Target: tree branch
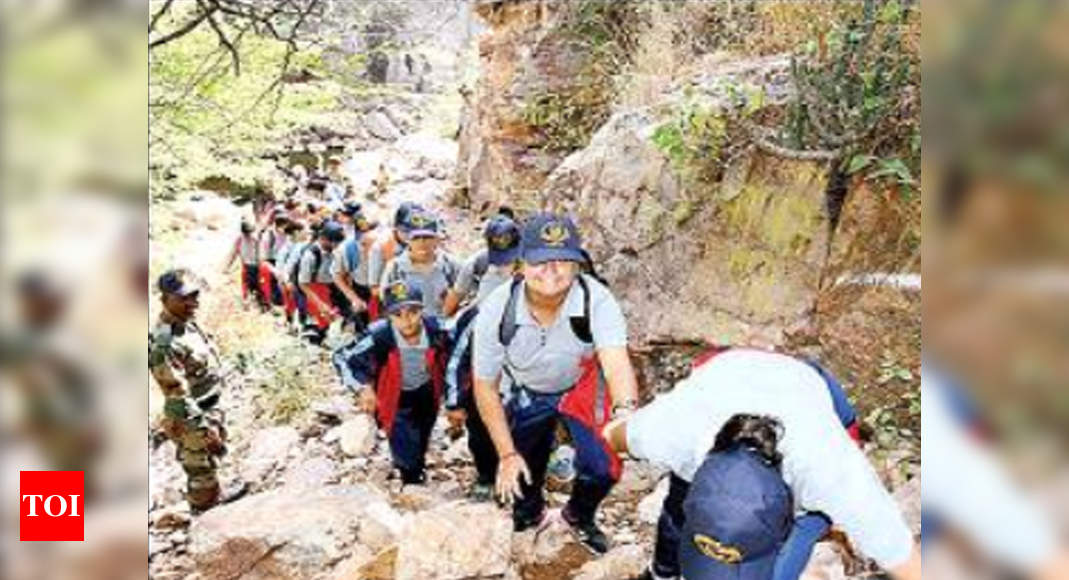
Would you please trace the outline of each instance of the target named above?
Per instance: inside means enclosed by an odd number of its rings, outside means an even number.
[[[173,3],[173,0],[166,0],[161,8],[154,14],[150,20],[148,31],[150,34],[154,31],[158,21],[162,16],[168,12],[170,8]]]
[[[223,31],[210,12],[207,18],[208,23],[215,32],[220,42],[227,50],[230,54],[234,69],[235,76],[240,76],[240,55],[235,46]]]
[[[217,9],[216,5],[200,13],[181,27],[163,36],[149,42],[149,51],[153,49],[182,37],[189,33],[193,30],[212,14]]]

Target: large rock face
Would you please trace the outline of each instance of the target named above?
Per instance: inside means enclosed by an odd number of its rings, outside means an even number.
[[[477,3],[476,11],[490,29],[480,37],[479,48],[481,74],[472,99],[473,105],[462,124],[458,175],[461,189],[466,190],[468,199],[477,207],[504,202],[519,203],[534,198],[552,169],[564,158],[565,153],[543,150],[544,139],[537,128],[524,119],[525,108],[538,94],[566,92],[584,80],[581,73],[588,55],[571,44],[558,22],[564,3],[540,0],[522,2],[486,1]]]
[[[380,514],[389,511],[384,496],[372,488],[360,486],[328,486],[315,489],[282,488],[248,497],[233,503],[215,508],[197,519],[192,526],[190,551],[202,576],[207,579],[272,577],[315,578],[329,576],[330,569],[345,557],[360,540],[361,530],[365,520],[373,521],[366,536],[373,537],[377,546],[388,542],[381,537],[395,524]]]
[[[829,229],[823,208],[827,172],[821,164],[746,154],[729,166],[720,184],[689,184],[673,161],[652,141],[655,130],[672,119],[649,111],[618,114],[596,133],[588,147],[570,156],[550,177],[543,191],[547,206],[574,214],[587,238],[585,244],[626,309],[632,337],[640,342],[670,338],[676,341],[703,340],[726,343],[782,343],[785,332],[804,323],[814,303],[827,250]]]

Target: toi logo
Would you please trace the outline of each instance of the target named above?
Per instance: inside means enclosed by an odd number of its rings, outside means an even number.
[[[84,541],[84,473],[80,471],[20,471],[20,541]]]

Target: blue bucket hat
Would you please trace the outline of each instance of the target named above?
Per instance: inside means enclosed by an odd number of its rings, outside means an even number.
[[[415,305],[422,306],[423,302],[422,291],[420,287],[406,280],[399,280],[392,283],[384,289],[383,296],[384,305],[387,311],[392,314],[396,312],[406,305]]]
[[[749,449],[737,447],[729,451],[710,454],[696,473],[684,504],[684,511],[687,515],[680,539],[680,561],[683,577],[690,580],[771,580],[778,553],[790,530],[793,511],[791,494],[778,469]]]
[[[521,234],[518,224],[512,219],[503,215],[496,215],[487,224],[484,234],[487,243],[489,263],[493,265],[502,265],[511,263],[519,258],[521,249]]]
[[[569,261],[580,262],[584,260],[579,232],[573,220],[566,216],[548,213],[539,213],[528,220],[524,229],[522,239],[522,256],[524,261],[531,264],[537,264],[549,261]]]

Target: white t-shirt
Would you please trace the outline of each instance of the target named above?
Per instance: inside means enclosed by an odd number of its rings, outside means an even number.
[[[675,389],[637,411],[627,424],[628,447],[634,456],[664,465],[689,482],[712,447],[718,432],[733,415],[744,413],[775,416],[784,426],[784,436],[779,448],[784,458],[782,468],[784,478],[794,495],[796,510],[823,512],[849,535],[861,551],[887,569],[903,564],[911,555],[913,538],[895,501],[883,486],[865,456],[847,434],[836,414],[825,382],[812,367],[791,357],[762,351],[738,349],[719,354],[676,385]]]

